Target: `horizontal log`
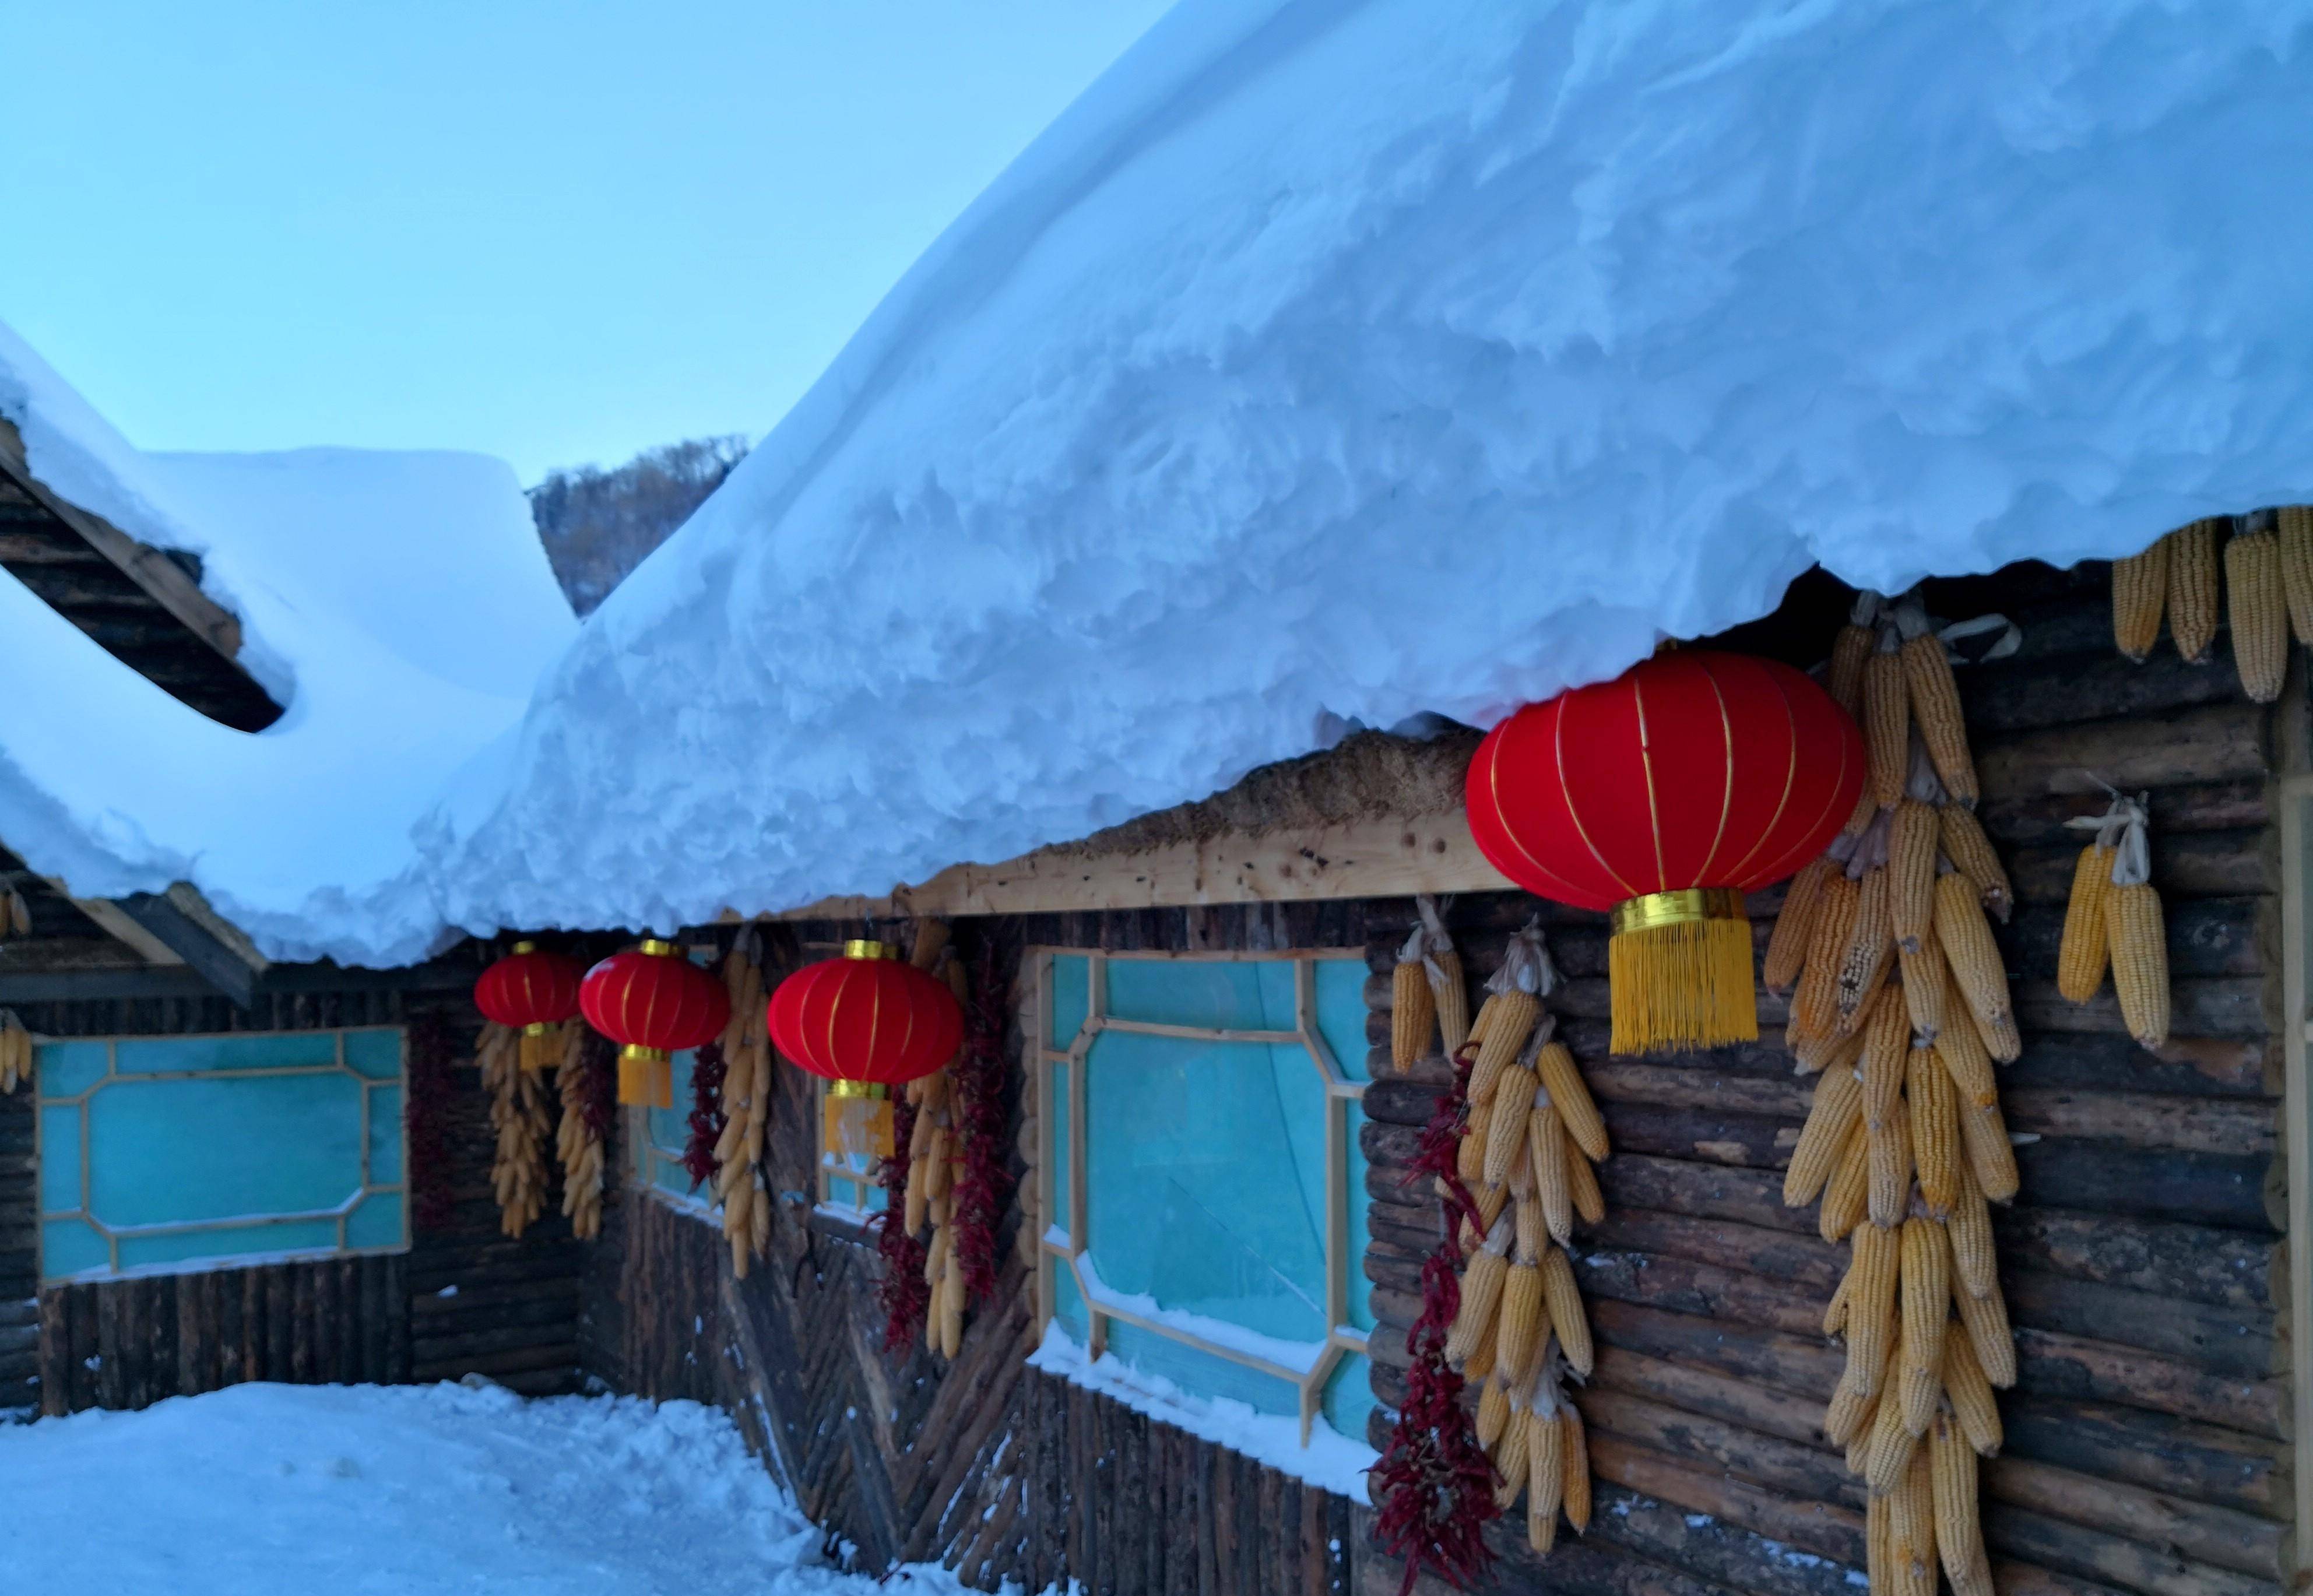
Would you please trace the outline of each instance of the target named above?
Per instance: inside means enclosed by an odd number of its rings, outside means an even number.
[[[1630,1209],[1612,1209],[1604,1221],[1585,1231],[1584,1240],[1592,1250],[1626,1250],[1736,1269],[1789,1283],[1790,1288],[1826,1301],[1846,1272],[1845,1248],[1822,1240],[1811,1231],[1803,1234],[1683,1214]]]
[[[1983,1509],[1983,1532],[1987,1549],[2104,1581],[2118,1587],[2152,1596],[2278,1596],[2279,1586],[2273,1582],[2191,1561],[2122,1537],[2054,1519],[1996,1501]]]
[[[1668,1456],[1603,1432],[1588,1438],[1588,1453],[1594,1477],[1674,1506],[1729,1523],[1787,1547],[1793,1547],[1848,1566],[1860,1566],[1863,1558],[1863,1528],[1860,1512],[1821,1501],[1799,1499],[1729,1477],[1699,1470]],[[1593,1517],[1600,1528],[1617,1521],[1611,1514]]]
[[[1603,1344],[1761,1382],[1780,1391],[1820,1401],[1829,1399],[1844,1368],[1844,1353],[1818,1337],[1799,1336],[1602,1298],[1586,1303],[1595,1339]]]
[[[2173,977],[2170,983],[2171,1033],[2182,1036],[2260,1038],[2274,1028],[2278,1018],[2269,1011],[2267,984],[2263,977]],[[2017,1021],[2027,1036],[2047,1031],[2125,1034],[2127,1028],[2109,983],[2087,1003],[2076,1005],[2061,997],[2053,981],[2011,981],[2011,996]]]
[[[1360,1148],[1370,1165],[1401,1171],[1410,1168],[1419,1153],[1420,1132],[1412,1126],[1368,1120],[1359,1127],[1359,1135]]]
[[[1980,788],[1988,798],[2047,792],[2093,793],[2102,782],[2126,790],[2262,777],[2270,768],[2266,710],[2261,706],[2237,700],[2148,715],[2067,724],[1972,740]]]
[[[1367,1120],[1418,1128],[1427,1125],[1444,1093],[1438,1086],[1425,1081],[1399,1078],[1376,1078],[1368,1084],[1360,1106]]]
[[[1753,1380],[1658,1357],[1611,1344],[1598,1347],[1595,1370],[1588,1384],[1625,1393],[1801,1445],[1834,1451],[1822,1432],[1825,1401],[1812,1395],[1799,1395],[1771,1388]]]
[[[1737,1324],[1756,1326],[1801,1336],[1820,1336],[1825,1301],[1784,1289],[1755,1274],[1675,1258],[1657,1257],[1640,1252],[1592,1250],[1574,1256],[1574,1270],[1586,1299],[1605,1298]]]
[[[1648,1472],[1660,1481],[1718,1505],[1697,1510],[1683,1503],[1608,1489],[1595,1506],[1590,1530],[1581,1540],[1617,1548],[1711,1582],[1711,1588],[1751,1596],[1850,1596],[1847,1564],[1761,1534],[1741,1520],[1754,1517],[1819,1537],[1825,1525],[1803,1505],[1776,1493],[1723,1479],[1712,1482],[1699,1470],[1681,1470],[1668,1459]],[[1639,1449],[1626,1448],[1610,1442],[1609,1460],[1628,1463]],[[1555,1556],[1540,1560],[1545,1575],[1555,1567]],[[1554,1577],[1547,1583],[1526,1589],[1556,1589]]]
[[[461,1284],[446,1290],[411,1293],[410,1309],[414,1322],[421,1325],[435,1319],[506,1307],[517,1307],[546,1302],[575,1309],[580,1295],[580,1280],[574,1274],[507,1280],[492,1277],[475,1283]]]
[[[418,1362],[430,1365],[510,1349],[566,1347],[575,1345],[576,1328],[575,1321],[558,1326],[516,1325],[479,1329],[466,1329],[438,1336],[411,1335],[413,1355]]]
[[[2138,665],[2112,651],[2018,663],[2014,660],[1956,673],[1970,737],[1979,743],[2016,732],[2125,719],[2141,723],[2148,716],[2204,706],[2238,707],[2242,701],[2238,677],[2226,663],[2212,658],[2198,665],[2187,664],[2168,648]]]
[[[437,1351],[413,1363],[412,1380],[419,1384],[457,1380],[471,1372],[502,1380],[517,1373],[541,1371],[576,1371],[579,1365],[579,1349],[575,1341],[520,1345],[453,1355]]]
[[[2022,1459],[2003,1456],[1985,1461],[1980,1469],[1985,1496],[2044,1516],[2089,1526],[2156,1548],[2167,1548],[2189,1559],[2264,1578],[2281,1579],[2291,1576],[2293,1538],[2289,1527],[2234,1510],[2180,1500],[2170,1495]]]
[[[2269,830],[2263,829],[2165,834],[2154,830],[2150,839],[2150,879],[2168,904],[2192,898],[2247,896],[2278,890],[2278,841]],[[2018,903],[2062,904],[2067,899],[2081,842],[2010,851],[2004,860]]]
[[[1735,1477],[1805,1499],[1829,1502],[1860,1512],[1867,1495],[1862,1480],[1847,1473],[1842,1457],[1825,1450],[1789,1442],[1617,1391],[1595,1388],[1578,1391],[1573,1398],[1592,1433],[1608,1434],[1670,1457],[1709,1465]]]
[[[1793,1076],[1787,1058],[1781,1071],[1765,1075],[1741,1074],[1647,1063],[1585,1061],[1580,1070],[1592,1096],[1599,1102],[1753,1115],[1796,1122],[1805,1118],[1812,1098],[1813,1081]]]
[[[1697,1218],[1730,1220],[1768,1230],[1816,1234],[1816,1219],[1810,1211],[1785,1209],[1781,1200],[1781,1176],[1775,1171],[1704,1165],[1675,1159],[1620,1152],[1598,1167],[1599,1180],[1611,1212],[1626,1208],[1687,1214]]]
[[[1999,1557],[1989,1558],[1996,1592],[2001,1596],[2124,1596],[2114,1586],[2031,1565]]]
[[[2264,1190],[2269,1159],[2143,1150],[2071,1139],[2044,1139],[2015,1149],[2023,1191],[2035,1204],[2259,1232],[2270,1231]]]
[[[2275,1266],[2285,1254],[2274,1240],[2204,1226],[2146,1220],[2135,1217],[2018,1207],[1993,1212],[2000,1256],[2011,1265],[2129,1290],[2173,1296],[2213,1306],[2266,1310],[2284,1300],[2274,1292]]]
[[[2276,1340],[2273,1315],[2265,1311],[2211,1306],[2155,1292],[2145,1292],[2010,1267],[2002,1270],[2002,1285],[2014,1322],[2159,1354],[2212,1373],[2245,1380],[2261,1380],[2286,1365],[2286,1352]]]
[[[2124,1034],[2040,1032],[2031,1035],[2022,1057],[2001,1071],[2002,1091],[2032,1089],[2074,1089],[2142,1091],[2170,1096],[2279,1096],[2279,1047],[2262,1036],[2241,1038],[2173,1037],[2157,1052],[2144,1050]]]
[[[1755,1169],[1779,1170],[1787,1165],[1799,1132],[1796,1122],[1783,1117],[1606,1102],[1599,1106],[1613,1145],[1618,1152],[1690,1160]]]
[[[2062,1333],[2022,1327],[2015,1332],[2019,1365],[2018,1389],[2038,1395],[2120,1403],[2201,1421],[2275,1440],[2287,1439],[2291,1429],[2290,1395],[2279,1380],[2230,1378],[2136,1348]]]
[[[2148,1150],[2270,1157],[2275,1150],[2277,1107],[2270,1100],[2183,1097],[2097,1090],[2029,1089],[2002,1092],[2001,1107],[2010,1131],[2089,1140]]]
[[[2279,905],[2276,897],[2263,895],[2177,898],[2166,905],[2164,926],[2171,977],[2257,974],[2279,964]],[[2027,901],[2020,905],[1998,938],[2009,969],[2031,978],[2052,979],[2056,973],[2066,905],[2060,901]]]
[[[2261,775],[2225,781],[2149,789],[2150,827],[2154,835],[2166,836],[2192,832],[2260,829],[2271,821],[2266,781]],[[2085,840],[2066,823],[2074,818],[2103,815],[2109,803],[2101,790],[2092,793],[2022,795],[1983,801],[1977,811],[1979,822],[2000,848],[2071,846],[2076,851]]]
[[[2279,1443],[2204,1424],[2121,1406],[2009,1394],[2001,1403],[2007,1453],[2210,1504],[2228,1507],[2265,1517],[2283,1520],[2293,1508],[2287,1449]]]
[[[567,1330],[576,1324],[581,1304],[577,1292],[570,1290],[546,1296],[533,1296],[509,1301],[466,1304],[462,1296],[412,1319],[411,1331],[414,1345],[423,1352],[435,1345],[455,1341],[470,1334],[523,1328],[535,1339]]]

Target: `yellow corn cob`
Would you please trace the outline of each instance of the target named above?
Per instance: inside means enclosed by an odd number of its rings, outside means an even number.
[[[1958,1109],[1963,1118],[1973,1110],[1998,1105],[1998,1093],[1992,1065],[1979,1034],[1972,1025],[1962,1023],[1939,1034],[1934,1047],[1956,1089]],[[1948,1001],[1964,1008],[1964,1000],[1955,995]]]
[[[1970,1336],[1963,1329],[1955,1334],[1948,1324],[1945,1338],[1944,1389],[1958,1421],[1973,1449],[1983,1457],[1995,1454],[2005,1439],[1994,1393],[1975,1355]]]
[[[1429,977],[1435,1014],[1445,1054],[1450,1058],[1466,1040],[1471,1027],[1466,982],[1458,953],[1450,947],[1429,953],[1428,963],[1437,965],[1439,974]]]
[[[1393,976],[1392,1059],[1396,1071],[1403,1073],[1427,1054],[1436,1027],[1435,1001],[1420,960],[1400,960]]]
[[[1605,1218],[1605,1204],[1595,1170],[1587,1157],[1572,1145],[1570,1133],[1567,1165],[1570,1186],[1577,1217],[1585,1224],[1597,1224]]]
[[[1512,1231],[1510,1223],[1498,1217],[1486,1242],[1471,1258],[1463,1274],[1459,1310],[1448,1331],[1446,1352],[1449,1363],[1463,1364],[1482,1339],[1491,1341],[1499,1301],[1503,1292],[1509,1265],[1508,1255]]]
[[[1772,930],[1763,962],[1762,983],[1772,991],[1790,989],[1804,969],[1810,935],[1826,880],[1840,867],[1826,855],[1812,860],[1792,878]]]
[[[2158,639],[2168,583],[2169,540],[2164,535],[2141,554],[2113,561],[2112,580],[2114,634],[2116,648],[2126,658],[2140,663],[2148,658]]]
[[[1888,1498],[1883,1495],[1871,1495],[1867,1498],[1866,1515],[1867,1590],[1893,1596],[1895,1589],[1888,1565],[1887,1546],[1887,1518]]]
[[[1961,1133],[1974,1178],[1983,1195],[1992,1202],[2006,1202],[2015,1197],[2020,1184],[2013,1150],[2000,1108],[1994,1104],[1965,1111],[1960,1117]]]
[[[1889,1558],[1898,1596],[1935,1596],[1937,1560],[1931,1466],[1925,1447],[1915,1447],[1899,1486],[1892,1493],[1889,1515]]]
[[[1987,912],[2005,923],[2013,904],[2012,886],[1977,817],[1970,809],[1948,803],[1939,809],[1939,833],[1942,852],[1977,890]]]
[[[1569,1260],[1563,1250],[1554,1248],[1546,1250],[1541,1262],[1542,1287],[1551,1322],[1568,1365],[1576,1374],[1587,1378],[1594,1369],[1594,1350],[1590,1331]]]
[[[1532,1163],[1526,1133],[1522,1126],[1516,1135],[1516,1142],[1511,1152],[1509,1168],[1504,1178],[1504,1183],[1512,1195],[1523,1205],[1530,1204],[1535,1194],[1535,1174]],[[1491,1145],[1490,1131],[1490,1152]]]
[[[1482,1015],[1486,1028],[1473,1066],[1467,1098],[1473,1107],[1482,1107],[1490,1102],[1502,1072],[1514,1063],[1538,1020],[1541,1005],[1533,994],[1517,990],[1490,995]]]
[[[2131,1035],[2144,1048],[2156,1051],[2168,1042],[2170,998],[2162,906],[2156,890],[2147,882],[2110,887],[2105,908],[2114,983],[2123,1017]]]
[[[1973,809],[1980,795],[1954,676],[1941,639],[1930,632],[1907,639],[1901,655],[1909,692],[1911,716],[1950,800]]]
[[[1873,629],[1851,622],[1842,626],[1834,639],[1825,684],[1831,697],[1860,722],[1862,713],[1864,667],[1877,647]]]
[[[2237,672],[2246,693],[2254,702],[2273,702],[2280,694],[2288,660],[2289,618],[2282,576],[2279,540],[2273,531],[2238,533],[2227,542],[2224,552],[2228,621]]]
[[[1946,1225],[1953,1258],[1953,1275],[1958,1290],[1981,1296],[1997,1287],[1996,1251],[1986,1204],[1965,1158],[1957,1160],[1957,1193]]]
[[[1568,1133],[1553,1102],[1541,1101],[1530,1113],[1528,1130],[1530,1160],[1540,1216],[1550,1235],[1562,1246],[1570,1243],[1574,1214]]]
[[[1462,1371],[1466,1381],[1482,1381],[1495,1371],[1497,1338],[1490,1333],[1482,1336],[1462,1366]]]
[[[1849,1380],[1869,1382],[1860,1395],[1876,1395],[1888,1360],[1888,1339],[1895,1319],[1901,1249],[1900,1232],[1873,1224],[1859,1225],[1851,1239],[1853,1283],[1849,1294]]]
[[[1949,1316],[1950,1257],[1943,1224],[1934,1220],[1915,1217],[1904,1221],[1901,1248],[1902,1367],[1899,1386],[1905,1425],[1915,1434],[1924,1433],[1941,1389],[1944,1327]]]
[[[1862,1087],[1851,1070],[1828,1070],[1818,1079],[1810,1108],[1788,1168],[1782,1195],[1785,1206],[1797,1208],[1814,1201],[1830,1179],[1849,1133],[1860,1118]]]
[[[1827,1068],[1852,1070],[1860,1057],[1864,1036],[1859,1033],[1843,1037],[1829,1038],[1796,1038],[1787,1030],[1787,1040],[1791,1042],[1796,1071],[1802,1074],[1815,1074]]]
[[[1485,1237],[1493,1235],[1496,1223],[1510,1199],[1506,1187],[1480,1187],[1473,1190],[1473,1195],[1478,1208],[1482,1232],[1477,1235],[1470,1234],[1470,1221],[1464,1218],[1463,1238],[1465,1252],[1475,1251]]]
[[[1919,1440],[1903,1424],[1901,1405],[1892,1389],[1884,1394],[1877,1408],[1868,1444],[1864,1477],[1873,1493],[1882,1495],[1894,1491],[1902,1482],[1919,1445]]]
[[[1866,1124],[1888,1117],[1902,1092],[1908,1050],[1908,1018],[1904,1003],[1884,998],[1870,1016],[1857,1068],[1862,1088],[1861,1110]]]
[[[1539,1201],[1532,1194],[1517,1197],[1514,1211],[1514,1255],[1531,1257],[1549,1239],[1550,1234],[1544,1212]]]
[[[1877,1426],[1881,1402],[1878,1398],[1866,1400],[1861,1422],[1845,1449],[1845,1465],[1850,1474],[1861,1477],[1867,1474],[1870,1451]],[[1869,1507],[1877,1511],[1884,1503],[1884,1497],[1873,1496],[1869,1498]]]
[[[1521,1068],[1503,1072],[1488,1111],[1482,1178],[1490,1186],[1507,1181],[1517,1155],[1524,1151],[1528,1117],[1539,1086],[1534,1071]]]
[[[1503,994],[1490,992],[1482,1001],[1465,1038],[1465,1045],[1482,1045],[1487,1027],[1499,1012],[1499,1000]]]
[[[1945,1023],[1945,1004],[1949,987],[1949,974],[1939,942],[1930,933],[1917,952],[1898,952],[1903,996],[1912,1032],[1915,1037],[1930,1043],[1941,1035]]]
[[[1565,1481],[1561,1433],[1554,1414],[1536,1410],[1528,1415],[1527,1532],[1530,1548],[1538,1554],[1546,1554],[1552,1548]]]
[[[2013,1059],[2016,1050],[2010,1044],[2015,1034],[2005,969],[1976,894],[1966,877],[1954,873],[1939,877],[1936,889],[1935,930],[1957,987],[1985,1035],[1986,1049],[1996,1058]]]
[[[1957,1094],[1932,1047],[1913,1049],[1907,1062],[1906,1086],[1915,1173],[1922,1196],[1930,1213],[1939,1220],[1949,1214],[1959,1194],[1960,1169],[1965,1166],[1960,1148]]]
[[[1474,1428],[1481,1447],[1491,1452],[1511,1415],[1507,1389],[1497,1372],[1484,1382],[1476,1408]]]
[[[1857,912],[1848,945],[1842,953],[1834,987],[1835,1032],[1845,1035],[1860,1027],[1870,1002],[1881,988],[1895,952],[1889,869],[1882,865],[1867,871],[1860,883]]]
[[[1834,871],[1822,886],[1805,965],[1792,1001],[1791,1030],[1828,1037],[1837,1026],[1836,983],[1839,969],[1852,935],[1860,904],[1860,886],[1841,871]]]
[[[1846,1327],[1849,1298],[1854,1278],[1851,1270],[1842,1274],[1840,1283],[1825,1310],[1823,1322],[1823,1333],[1827,1338],[1840,1336]]]
[[[1865,1350],[1858,1352],[1857,1323],[1850,1313],[1845,1366],[1835,1391],[1832,1408],[1838,1408],[1842,1399],[1851,1399],[1854,1407],[1853,1415],[1841,1414],[1842,1424],[1851,1421],[1856,1430],[1874,1421],[1878,1403],[1896,1401],[1893,1384],[1900,1370],[1899,1356],[1900,1330],[1894,1321],[1886,1322],[1877,1335],[1861,1337],[1867,1344]],[[1872,1362],[1873,1351],[1884,1343],[1885,1350]],[[1827,1407],[1825,1422],[1828,1427],[1834,1414]],[[1853,1440],[1854,1431],[1850,1430],[1847,1440]]]
[[[1540,1267],[1531,1259],[1521,1259],[1509,1265],[1502,1290],[1496,1334],[1496,1365],[1512,1375],[1524,1369],[1543,1337],[1543,1284]]]
[[[1974,1564],[1982,1558],[1976,1455],[1951,1415],[1948,1412],[1935,1416],[1930,1446],[1935,1539],[1938,1554],[1957,1591],[1966,1589]]]
[[[1894,808],[1904,794],[1909,763],[1909,691],[1900,654],[1892,651],[1874,653],[1866,663],[1863,679],[1863,727],[1866,736],[1869,790],[1880,809]]]
[[[2111,870],[2115,850],[2090,843],[2077,858],[2060,944],[2057,984],[2060,994],[2072,1003],[2088,1003],[2101,987],[2108,964],[2109,946],[2106,925],[2106,904],[2111,891]]]
[[[1483,1180],[1491,1108],[1473,1111],[1457,1144],[1456,1154],[1456,1173],[1465,1186],[1474,1186],[1483,1184]]]
[[[1819,1234],[1828,1242],[1846,1239],[1862,1222],[1868,1212],[1869,1173],[1868,1131],[1860,1122],[1851,1133],[1825,1193],[1819,1214]]]
[[[1563,1467],[1562,1509],[1565,1518],[1578,1534],[1586,1532],[1591,1512],[1591,1480],[1587,1455],[1586,1429],[1579,1411],[1569,1402],[1561,1405],[1558,1416]]]
[[[2282,507],[2277,513],[2280,569],[2292,629],[2299,644],[2313,644],[2313,506]]]
[[[1991,1385],[2003,1389],[2014,1385],[2017,1376],[2017,1360],[2013,1336],[2001,1292],[1996,1289],[1982,1297],[1972,1296],[1964,1290],[1952,1295],[1979,1368]]]
[[[1933,892],[1940,831],[1937,807],[1906,797],[1895,808],[1890,829],[1888,862],[1891,929],[1899,952],[1917,952],[1932,931]]]
[[[1852,1384],[1842,1378],[1826,1408],[1822,1426],[1826,1438],[1834,1446],[1845,1449],[1876,1415],[1878,1397],[1860,1394]]]
[[[1869,1159],[1868,1211],[1874,1226],[1899,1226],[1908,1208],[1914,1166],[1909,1108],[1899,1099],[1885,1119],[1875,1123],[1867,1116],[1865,1123]]]
[[[1607,1158],[1611,1148],[1604,1122],[1569,1050],[1561,1044],[1553,1042],[1540,1049],[1535,1061],[1541,1086],[1546,1089],[1566,1127],[1583,1153],[1595,1163]]]
[[[2210,517],[2168,533],[2167,606],[2171,634],[2181,657],[2195,664],[2204,657],[2214,637],[2218,614],[2219,561],[2217,549],[2219,521]]]
[[[1499,1477],[1494,1490],[1494,1500],[1498,1508],[1506,1510],[1525,1487],[1528,1471],[1529,1430],[1526,1424],[1518,1423],[1507,1425],[1493,1456],[1493,1461]]]

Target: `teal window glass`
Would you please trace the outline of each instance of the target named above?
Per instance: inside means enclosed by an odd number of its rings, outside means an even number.
[[[39,1045],[42,1278],[51,1280],[272,1255],[399,1249],[407,1244],[400,1031],[383,1029],[76,1041]]]
[[[662,1109],[652,1107],[642,1111],[643,1134],[639,1139],[640,1173],[646,1184],[680,1198],[700,1195],[693,1192],[692,1179],[681,1163],[689,1141],[689,1116],[692,1102],[694,1054],[687,1051],[672,1054],[672,1107]]]

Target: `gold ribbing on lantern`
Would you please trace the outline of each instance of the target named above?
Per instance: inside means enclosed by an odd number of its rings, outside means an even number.
[[[546,1022],[531,1022],[523,1026],[519,1033],[518,1048],[519,1067],[526,1071],[535,1071],[559,1061],[563,1050],[562,1027]],[[511,956],[521,956],[537,951],[537,943],[529,939],[521,939],[512,944]]]
[[[1701,1049],[1757,1039],[1757,1020],[1752,978],[1752,938],[1740,892],[1729,888],[1688,888],[1639,895],[1618,904],[1612,912],[1609,968],[1612,1006],[1612,1051],[1617,1054]]]
[[[619,1078],[618,1096],[620,1102],[670,1110],[673,1106],[671,1055],[666,1050],[632,1043],[622,1045],[618,1058]],[[638,943],[639,952],[657,957],[674,957],[678,951],[673,944],[664,939],[646,937]]]

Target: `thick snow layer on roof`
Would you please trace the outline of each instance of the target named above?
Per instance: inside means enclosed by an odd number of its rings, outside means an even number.
[[[576,624],[555,584],[511,469],[478,454],[317,449],[259,455],[145,454],[131,447],[4,325],[0,325],[0,413],[22,430],[31,471],[51,491],[150,544],[199,552],[205,587],[243,622],[243,659],[287,710],[274,727],[250,736],[210,721],[122,665],[14,580],[0,580],[0,680],[40,685],[0,700],[0,841],[84,896],[110,896],[189,880],[271,956],[391,963],[422,957],[442,936],[441,919],[415,850],[414,825],[477,751],[514,727],[540,673],[574,637]]]
[[[928,251],[819,383],[691,522],[595,614],[532,704],[500,793],[466,792],[436,840],[452,913],[470,923],[673,923],[918,880],[960,859],[995,860],[1218,789],[1253,766],[1306,751],[1337,717],[1385,726],[1425,710],[1486,724],[1512,704],[1618,670],[1664,634],[1702,635],[1764,612],[1811,562],[1882,590],[2035,556],[2061,563],[2132,551],[2185,519],[2313,495],[2312,119],[2281,112],[2307,91],[2313,21],[2294,4],[2064,0],[2027,7],[1923,4],[1183,0]]]

